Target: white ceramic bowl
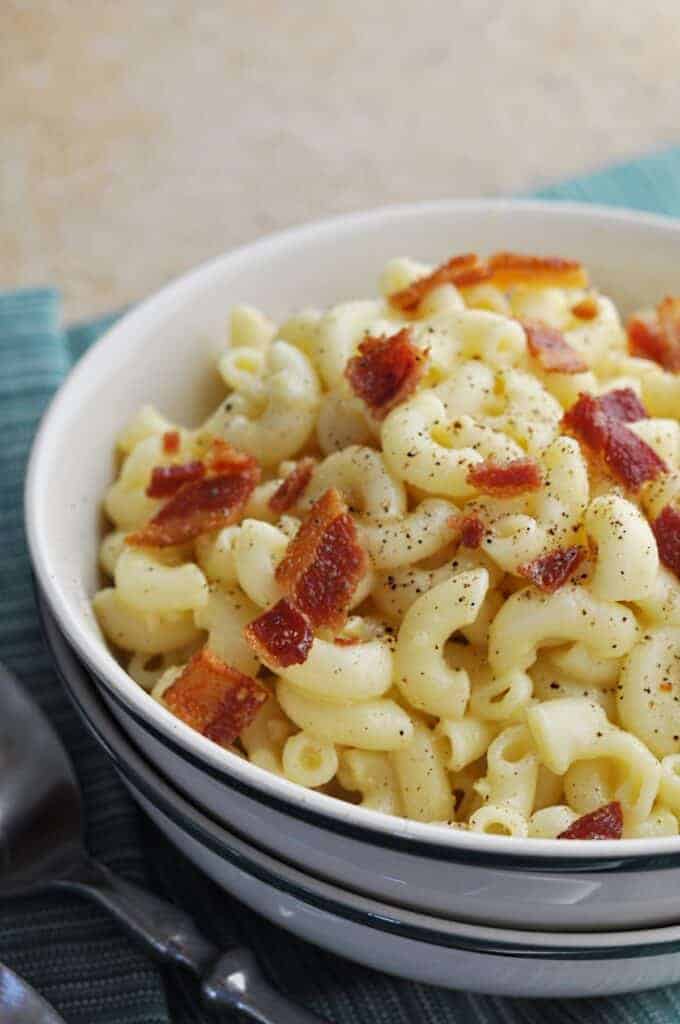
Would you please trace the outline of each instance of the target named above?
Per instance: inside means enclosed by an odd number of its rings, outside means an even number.
[[[98,695],[89,674],[64,639],[46,605],[42,603],[44,635],[65,688],[91,732],[112,760],[132,795],[173,844],[218,884],[276,924],[328,950],[377,969],[427,983],[498,995],[529,997],[571,997],[608,995],[677,983],[680,979],[680,926],[622,932],[562,934],[494,928],[446,920],[363,897],[305,873],[268,854],[211,819],[165,782],[129,741]]]
[[[265,772],[213,744],[171,715],[135,684],[106,648],[91,611],[90,600],[96,586],[101,494],[111,478],[114,435],[143,402],[152,401],[172,417],[193,425],[216,403],[214,356],[223,344],[227,309],[237,301],[256,303],[277,318],[303,305],[322,305],[375,292],[376,276],[389,257],[402,254],[436,262],[454,251],[508,249],[554,253],[586,261],[600,287],[619,302],[624,312],[655,299],[677,285],[675,268],[680,264],[680,225],[670,219],[571,204],[481,200],[428,203],[384,209],[315,224],[265,239],[198,268],[128,314],[78,363],[48,410],[34,443],[26,487],[26,522],[32,561],[41,586],[61,629],[92,671],[119,722],[174,784],[222,821],[289,860],[338,883],[398,904],[470,921],[560,930],[660,925],[672,921],[677,911],[669,895],[680,883],[680,842],[677,838],[596,843],[522,840],[473,834],[386,817],[302,788]]]

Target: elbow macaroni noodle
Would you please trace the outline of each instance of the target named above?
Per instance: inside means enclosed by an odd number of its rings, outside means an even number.
[[[143,407],[118,437],[119,470],[103,501],[112,529],[102,540],[99,562],[108,583],[93,599],[98,622],[136,682],[159,701],[192,655],[205,644],[234,669],[260,678],[271,694],[237,740],[234,750],[262,769],[385,814],[494,834],[541,839],[557,837],[582,816],[616,799],[623,809],[623,837],[677,836],[680,822],[680,581],[661,561],[651,522],[666,505],[680,503],[680,375],[627,352],[626,334],[613,301],[593,291],[519,284],[505,291],[485,282],[460,290],[450,283],[431,289],[414,312],[402,313],[388,298],[432,269],[407,259],[394,259],[381,275],[381,297],[296,313],[278,326],[253,306],[236,306],[230,316],[230,339],[216,367],[226,392],[218,409],[195,431],[175,426],[150,404]],[[317,629],[306,661],[283,668],[264,664],[244,639],[244,627],[283,596],[275,571],[312,504],[330,487],[338,488],[355,522],[369,565],[351,600],[352,615],[339,634]],[[238,522],[174,547],[155,549],[126,545],[126,535],[144,525],[163,505],[146,494],[153,468],[200,460],[215,437],[257,458],[263,473]],[[561,432],[562,416],[583,391],[598,396],[620,387],[632,388],[650,415],[627,426],[665,461],[669,471],[631,494],[594,466],[579,441]],[[379,420],[351,388],[344,371],[365,336],[393,335],[405,326],[425,356],[418,387]],[[472,466],[533,457],[542,475],[539,489],[507,497],[484,494],[467,477]],[[522,321],[539,320],[558,330],[588,366],[575,373],[547,372],[530,354]],[[542,592],[521,573],[525,565],[570,544],[585,547],[588,556],[570,580],[553,592]],[[279,515],[268,502],[302,456],[313,459],[312,475],[291,509]],[[460,546],[460,516],[478,517],[486,528],[479,548]],[[588,297],[594,315],[580,320],[574,308]],[[167,431],[177,431],[176,444],[164,446]]]

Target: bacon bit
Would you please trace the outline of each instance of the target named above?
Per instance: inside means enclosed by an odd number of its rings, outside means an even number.
[[[165,493],[171,495],[170,499],[143,528],[126,538],[126,543],[136,546],[165,547],[191,540],[203,532],[219,529],[236,522],[260,477],[260,468],[256,459],[233,448],[221,440],[214,440],[205,463],[192,463],[176,467],[157,467],[153,470],[150,488],[166,488]],[[184,478],[179,488],[174,486],[179,470]]]
[[[467,475],[467,481],[481,492],[487,494],[504,497],[509,497],[536,490],[541,486],[542,480],[540,470],[536,462],[529,458],[519,458],[504,464],[500,464],[491,459],[472,466]]]
[[[363,548],[358,543],[355,524],[337,490],[331,488],[313,505],[309,515],[292,541],[276,571],[276,578],[284,591],[315,627],[322,625],[337,629],[343,625],[350,602],[357,585],[367,568],[368,560]]]
[[[666,464],[648,444],[631,431],[623,424],[617,421],[611,421],[604,456],[605,463],[616,477],[630,489],[636,491],[646,482],[654,479],[668,470]]]
[[[481,519],[475,515],[468,515],[459,520],[456,525],[460,528],[460,543],[464,546],[473,549],[479,548],[484,537],[485,533],[485,526]]]
[[[581,393],[578,399],[563,416],[562,427],[574,434],[590,448],[597,452],[602,450],[605,446],[608,434],[608,418],[601,406],[601,401],[588,393]]]
[[[564,585],[575,570],[585,558],[587,553],[585,548],[581,546],[575,546],[567,548],[556,549],[536,559],[529,563],[519,567],[518,574],[530,580],[537,588],[546,593],[553,593]]]
[[[568,410],[563,419],[563,428],[572,432],[595,454],[601,455],[607,468],[628,488],[636,490],[644,483],[667,471],[666,465],[651,447],[625,426],[632,416],[638,420],[640,410],[647,415],[631,389],[621,389],[598,398],[582,393],[575,404]]]
[[[344,647],[357,645],[360,642],[358,638],[346,637],[338,637],[333,640],[335,645]]]
[[[234,523],[240,514],[254,487],[253,481],[239,475],[219,475],[200,480],[182,487],[143,528],[127,537],[127,543],[137,546],[163,547],[178,544],[194,538],[204,532],[215,530]]]
[[[659,689],[665,692],[672,692],[673,687],[671,682],[668,681],[664,681],[659,684]]]
[[[592,297],[586,297],[574,305],[571,309],[572,314],[576,317],[583,320],[592,320],[597,316],[598,310],[598,305],[596,300]]]
[[[655,314],[647,316],[635,316],[630,319],[627,326],[629,349],[632,354],[655,361],[662,367],[670,372],[680,372],[680,298],[667,296],[658,306]]]
[[[212,442],[207,454],[206,460],[209,471],[214,474],[238,474],[254,478],[254,483],[259,482],[260,474],[260,468],[256,459],[252,456],[233,447],[222,439],[215,438]]]
[[[308,485],[313,473],[315,463],[312,458],[303,458],[286,477],[271,497],[268,503],[270,509],[275,513],[280,515],[295,505]]]
[[[473,266],[468,269],[462,270],[456,274],[452,282],[458,289],[463,290],[473,287],[491,278],[491,272],[488,266],[484,263],[480,262],[477,266]]]
[[[339,492],[334,488],[330,488],[314,503],[307,518],[294,539],[290,542],[285,557],[276,569],[276,579],[285,588],[289,587],[306,569],[314,559],[316,548],[326,528],[338,517],[347,512],[346,506]]]
[[[167,431],[163,434],[162,443],[163,451],[167,454],[175,454],[179,451],[180,443],[180,433],[176,430],[170,430],[172,431]]]
[[[257,680],[228,665],[206,647],[193,656],[180,675],[163,694],[163,700],[174,714],[209,739],[224,745],[231,744],[252,721],[269,694],[266,688]]]
[[[233,524],[239,517],[259,477],[259,466],[257,472],[222,474],[207,477],[183,486],[142,529],[127,536],[126,542],[134,546],[166,547],[190,540],[205,532],[215,530]]]
[[[588,365],[566,340],[562,332],[541,322],[533,321],[520,321],[526,333],[529,352],[538,362],[542,369],[548,372],[557,372],[571,374],[584,372],[588,369]]]
[[[261,660],[271,668],[276,669],[303,663],[307,658],[313,642],[312,630],[305,615],[288,600],[284,598],[246,626],[244,634],[247,641]]]
[[[413,313],[427,294],[436,287],[448,283],[460,288],[470,287],[486,280],[503,289],[519,284],[581,288],[588,286],[587,272],[579,262],[556,257],[540,257],[509,252],[497,252],[491,256],[488,262],[483,261],[473,252],[454,257],[429,274],[389,297],[391,303],[406,313]]]
[[[491,272],[491,283],[503,289],[519,284],[526,284],[540,286],[556,286],[568,288],[583,288],[588,286],[587,272],[580,262],[557,257],[542,257],[504,251],[493,254],[488,261]]]
[[[557,835],[557,839],[583,839],[592,840],[621,839],[623,829],[623,818],[621,806],[618,801],[614,801],[576,819],[566,830]]]
[[[651,524],[651,527],[657,542],[659,557],[662,563],[668,568],[680,579],[680,510],[668,504]]]
[[[489,277],[489,271],[476,254],[472,253],[466,253],[452,258],[427,275],[417,280],[407,287],[389,296],[389,301],[404,312],[413,313],[428,293],[441,285],[448,283],[463,287],[468,287]]]
[[[666,346],[656,315],[651,315],[648,319],[637,316],[631,317],[627,324],[628,347],[631,355],[649,359],[663,366],[666,360]]]
[[[345,375],[356,395],[367,404],[377,419],[384,419],[390,410],[410,396],[414,392],[423,373],[426,353],[412,343],[410,328],[404,328],[392,336],[368,337],[359,345],[358,354],[350,359],[345,370]]]
[[[357,540],[354,522],[337,490],[329,489],[313,506],[295,538],[289,544],[286,554],[276,570],[276,577],[286,595],[277,604],[247,626],[245,632],[246,639],[263,661],[274,668],[303,663],[307,657],[313,641],[312,627],[324,625],[339,629],[344,623],[348,607],[357,584],[367,567],[367,557]]]
[[[598,400],[601,409],[607,417],[623,422],[635,422],[639,420],[648,418],[647,412],[634,390],[628,387],[610,391],[600,396]]]
[[[153,468],[150,483],[146,490],[146,495],[152,498],[160,498],[169,497],[176,494],[178,490],[186,484],[200,479],[204,476],[206,471],[203,463],[199,461],[193,461],[182,465],[158,466]]]
[[[662,333],[666,346],[664,363],[662,365],[671,372],[680,372],[680,298],[668,296],[664,298],[657,308],[657,313]]]

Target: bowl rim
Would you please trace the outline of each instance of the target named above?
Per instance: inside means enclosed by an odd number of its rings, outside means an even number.
[[[483,215],[520,210],[549,219],[579,218],[591,222],[611,222],[680,236],[680,219],[610,206],[565,201],[502,198],[498,199],[444,199],[385,206],[315,221],[268,235],[207,261],[170,282],[124,315],[92,346],[69,373],[45,410],[31,447],[24,490],[24,515],[30,558],[41,588],[57,621],[76,651],[125,711],[197,767],[255,798],[323,828],[348,833],[352,838],[431,857],[451,859],[461,856],[480,862],[480,858],[519,867],[529,864],[557,870],[653,870],[680,865],[680,838],[672,837],[597,841],[534,839],[486,835],[392,817],[295,785],[219,747],[173,716],[132,680],[101,640],[94,637],[68,610],[62,586],[53,568],[40,521],[42,480],[48,467],[51,440],[62,417],[88,382],[97,379],[98,369],[118,339],[151,327],[158,316],[187,301],[211,279],[240,264],[248,264],[293,245],[307,244],[320,234],[352,234],[365,225],[419,217],[426,213],[474,212]]]
[[[680,953],[680,925],[591,932],[555,932],[509,928],[437,917],[425,912],[404,908],[358,893],[311,874],[279,858],[214,819],[178,790],[151,766],[137,746],[127,737],[97,692],[95,681],[59,628],[43,597],[38,596],[39,613],[45,641],[67,695],[91,734],[133,790],[182,831],[214,853],[265,884],[314,907],[376,930],[432,945],[496,956],[550,960],[575,960],[624,959]]]

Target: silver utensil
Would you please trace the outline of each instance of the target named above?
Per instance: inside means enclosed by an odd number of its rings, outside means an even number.
[[[222,953],[200,933],[191,918],[178,908],[112,873],[107,867],[89,857],[83,843],[83,812],[79,785],[67,753],[48,720],[6,667],[0,664],[0,898],[16,897],[47,888],[66,890],[91,899],[106,909],[157,959],[189,970],[200,979],[200,991],[205,1003],[216,1010],[230,1008],[261,1024],[322,1024],[320,1018],[286,999],[267,982],[250,950],[236,946]]]
[[[22,978],[16,974],[5,965],[0,962],[0,1020],[5,1024],[65,1024],[63,1018]]]

